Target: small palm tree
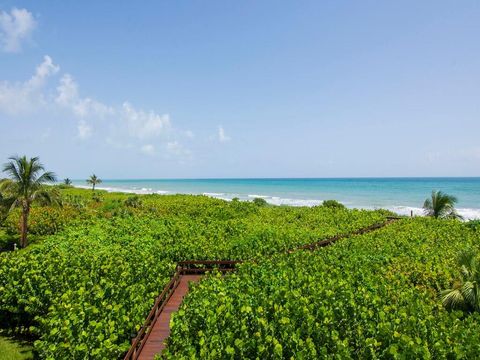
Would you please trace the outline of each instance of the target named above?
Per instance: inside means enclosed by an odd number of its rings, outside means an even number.
[[[20,246],[25,248],[27,244],[28,220],[31,204],[36,201],[47,203],[51,202],[50,192],[46,190],[43,185],[47,183],[56,182],[55,174],[51,172],[45,172],[44,166],[40,162],[38,157],[27,159],[26,156],[20,157],[14,156],[9,158],[10,161],[4,165],[3,171],[8,175],[10,179],[1,182],[0,188],[10,205],[9,211],[19,206],[21,208],[20,229],[21,233]]]
[[[64,179],[64,184],[68,186],[71,186],[72,184],[72,183],[71,179],[67,178]]]
[[[92,186],[92,191],[94,191],[96,185],[101,183],[102,181],[102,180],[98,178],[94,173],[90,178],[86,180],[87,184],[91,184]]]
[[[458,264],[460,268],[461,279],[453,284],[452,288],[442,291],[441,295],[443,305],[448,309],[461,309],[471,311],[480,311],[480,264],[477,259],[477,255],[473,250],[468,250],[461,253],[458,259]]]
[[[446,194],[441,191],[432,191],[431,198],[427,198],[424,203],[423,207],[425,215],[437,218],[455,218],[460,219],[462,218],[456,211],[454,206],[457,202],[457,198],[454,196]]]

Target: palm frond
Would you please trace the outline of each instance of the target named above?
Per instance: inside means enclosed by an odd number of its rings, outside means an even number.
[[[464,220],[464,217],[461,215],[457,213],[455,209],[452,209],[450,213],[446,216],[446,218],[451,219]]]
[[[432,200],[427,198],[424,203],[423,207],[424,211],[424,214],[427,216],[433,216],[433,207]]]
[[[443,305],[448,309],[464,309],[480,311],[480,290],[479,286],[480,274],[479,263],[477,259],[477,253],[471,249],[465,249],[458,255],[457,262],[460,267],[461,281],[456,281],[451,289],[441,292],[442,300]]]
[[[14,210],[15,208],[20,207],[21,203],[22,202],[18,199],[11,199],[10,207],[9,208],[8,212],[10,212]]]
[[[63,206],[62,200],[60,192],[57,189],[53,188],[51,189],[43,189],[36,192],[35,193],[32,198],[34,200],[40,205],[42,206],[53,205]]]
[[[21,198],[29,203],[34,200],[36,192],[40,190],[43,184],[56,181],[56,177],[54,173],[50,172],[44,172],[44,167],[37,156],[29,159],[25,156],[13,156],[8,159],[11,161],[4,165],[3,171],[11,178],[7,181],[3,181],[0,185],[1,190],[6,192],[10,197]]]
[[[17,167],[20,161],[20,159],[17,155],[16,157],[11,157],[9,158],[11,161],[3,165],[3,172],[5,172],[9,177],[15,181],[20,182],[22,181],[22,177],[20,174],[18,167]]]
[[[48,183],[52,183],[57,181],[56,175],[52,172],[45,172],[36,179],[36,182],[40,184]]]
[[[457,260],[457,262],[460,266],[465,267],[470,271],[476,264],[476,253],[471,249],[465,249],[459,253]]]
[[[472,282],[468,281],[462,285],[462,286],[460,290],[466,304],[467,304],[473,308],[475,307],[476,301],[476,297],[475,286]]]
[[[87,183],[93,185],[99,184],[102,183],[102,180],[98,178],[94,173],[90,178],[86,180]]]
[[[448,289],[442,292],[442,303],[445,308],[450,309],[458,309],[458,308],[463,306],[465,300],[462,293],[460,289],[456,288],[458,289]]]
[[[458,218],[458,215],[455,211],[454,205],[455,205],[458,199],[454,196],[446,194],[441,191],[437,191],[433,190],[430,197],[425,200],[423,207],[425,215],[430,216],[437,218]]]

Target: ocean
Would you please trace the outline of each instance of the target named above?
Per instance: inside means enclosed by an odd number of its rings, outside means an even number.
[[[111,191],[128,192],[142,194],[154,193],[161,194],[201,194],[227,200],[238,198],[242,200],[251,200],[256,197],[264,198],[268,203],[276,205],[307,206],[313,206],[321,204],[323,200],[334,199],[351,208],[362,208],[369,209],[384,208],[403,215],[409,215],[412,210],[415,215],[422,215],[422,206],[425,199],[430,196],[432,190],[439,190],[458,197],[457,210],[465,219],[473,219],[480,218],[480,178],[473,178],[321,178],[229,179],[147,179],[125,180],[105,180],[96,188]],[[88,187],[85,181],[76,180],[73,184],[79,187]]]

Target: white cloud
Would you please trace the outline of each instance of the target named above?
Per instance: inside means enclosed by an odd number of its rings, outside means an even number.
[[[151,156],[155,155],[155,147],[153,145],[149,144],[144,144],[146,145],[141,146],[140,151],[141,149],[141,152],[147,155]]]
[[[148,112],[135,109],[132,105],[127,102],[123,103],[123,117],[126,123],[129,133],[131,134],[139,139],[144,139],[159,136],[170,128],[170,119],[168,114],[160,115],[152,111]]]
[[[13,8],[9,13],[5,11],[0,12],[0,44],[3,51],[12,53],[21,51],[23,41],[29,39],[32,32],[35,28],[37,23],[33,15],[25,9],[21,9]]]
[[[191,154],[190,150],[187,149],[181,144],[177,141],[169,141],[171,142],[167,142],[166,147],[168,153],[179,157],[189,157]]]
[[[82,98],[79,96],[78,85],[70,74],[64,74],[60,80],[60,83],[57,88],[57,95],[55,99],[56,103],[72,111],[77,117],[84,118],[94,116],[103,117],[114,114],[114,109],[102,103],[88,97]]]
[[[219,126],[218,131],[218,140],[223,143],[223,142],[227,142],[231,140],[231,139],[225,132],[223,127],[221,126]]]
[[[37,66],[35,74],[31,78],[27,83],[27,86],[32,89],[39,89],[44,86],[46,81],[50,76],[55,74],[59,71],[60,67],[54,64],[52,58],[46,54],[42,63]]]
[[[121,106],[109,106],[90,97],[81,97],[79,90],[79,85],[71,75],[65,73],[55,82],[50,78],[61,70],[49,56],[45,56],[42,63],[38,65],[34,74],[31,78],[23,82],[13,83],[8,81],[0,82],[0,112],[12,116],[33,113],[37,115],[61,117],[62,121],[77,121],[72,123],[76,138],[84,140],[89,138],[95,133],[98,139],[103,138],[108,145],[123,149],[140,150],[143,154],[153,155],[158,154],[157,149],[163,148],[166,156],[177,156],[181,158],[190,156],[190,151],[180,144],[177,139],[194,138],[193,132],[176,129],[171,125],[170,116],[166,114],[161,115],[153,111],[146,111],[135,107],[128,102],[124,102]],[[156,148],[152,145],[154,139]]]
[[[79,138],[83,140],[88,138],[91,136],[92,132],[92,130],[91,126],[87,124],[84,120],[80,120],[77,125],[78,135]]]
[[[78,86],[71,76],[68,74],[64,74],[60,80],[60,83],[57,87],[58,96],[54,99],[57,103],[63,106],[68,106],[75,101],[78,97]]]
[[[5,81],[0,83],[0,111],[11,115],[15,115],[27,113],[37,110],[39,107],[46,106],[48,102],[47,97],[44,92],[44,88],[48,80],[48,78],[55,74],[59,71],[59,66],[55,65],[50,57],[46,54],[42,63],[37,66],[35,73],[30,79],[24,82],[16,83],[12,83]]]

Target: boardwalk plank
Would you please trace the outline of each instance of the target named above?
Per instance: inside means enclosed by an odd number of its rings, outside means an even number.
[[[138,358],[141,360],[150,360],[154,359],[155,355],[161,352],[165,347],[165,340],[170,336],[170,329],[169,325],[172,313],[177,311],[182,302],[184,297],[188,292],[188,282],[198,282],[202,276],[200,275],[182,275],[179,284],[165,306],[162,312],[159,316],[152,330],[148,336],[145,344]]]

